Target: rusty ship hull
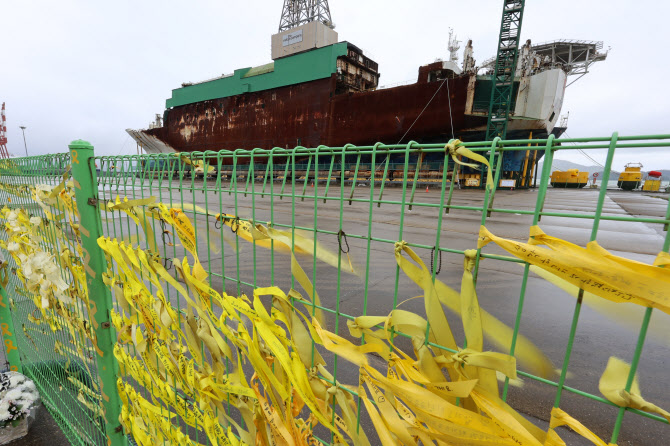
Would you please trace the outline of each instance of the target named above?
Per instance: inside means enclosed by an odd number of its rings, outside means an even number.
[[[413,141],[424,143],[446,141],[454,137],[464,140],[483,139],[487,118],[486,113],[466,114],[470,76],[461,76],[446,80],[441,86],[432,81],[372,91],[335,94],[338,80],[335,74],[329,78],[268,90],[184,105],[165,111],[163,127],[145,130],[145,134],[161,141],[180,152],[245,149],[301,146],[314,147],[321,145],[340,147],[346,144],[369,145],[379,141],[392,144]],[[549,132],[543,120],[525,120],[518,125],[511,125],[507,135],[511,138],[546,137]]]
[[[146,130],[127,130],[148,153],[262,149],[329,146],[388,144],[445,142],[453,138],[469,141],[485,139],[492,83],[490,74],[479,75],[472,59],[467,57],[461,68],[453,60],[439,61],[419,67],[416,83],[389,88],[379,88],[378,64],[363,54],[362,50],[348,42],[340,42],[285,55],[279,54],[273,62],[257,67],[240,69],[231,74],[197,83],[186,83],[174,90],[162,116],[157,115],[157,122]],[[515,82],[507,137],[512,139],[543,138],[553,133],[559,135],[563,129],[557,126],[567,79],[566,73],[562,68],[521,65]]]

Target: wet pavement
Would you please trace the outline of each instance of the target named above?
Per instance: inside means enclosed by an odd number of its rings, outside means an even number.
[[[350,187],[331,186],[328,197],[344,196],[346,201],[302,199],[256,197],[237,195],[237,206],[234,195],[194,192],[185,193],[184,200],[204,206],[206,201],[211,212],[224,212],[266,223],[273,212],[275,225],[291,225],[293,206],[296,226],[308,229],[319,228],[318,242],[336,253],[339,248],[337,233],[341,228],[347,236],[342,249],[348,244],[350,258],[361,275],[337,274],[337,270],[320,262],[313,266],[311,258],[299,256],[299,261],[315,285],[324,306],[337,311],[328,314],[328,328],[350,338],[346,323],[348,316],[385,315],[395,306],[425,316],[422,299],[406,300],[421,294],[421,289],[396,269],[392,243],[399,240],[426,246],[414,250],[429,266],[432,246],[458,250],[475,248],[481,217],[480,211],[452,209],[448,214],[439,212],[440,192],[435,189],[417,191],[413,209],[401,213],[401,189],[387,187],[380,207],[368,203],[369,187],[355,187],[352,205],[348,201]],[[610,356],[616,356],[630,362],[636,345],[643,309],[630,304],[620,305],[605,303],[605,310],[582,306],[566,386],[599,396],[598,381]],[[200,259],[211,266],[214,288],[237,294],[234,278],[263,287],[274,283],[287,291],[291,287],[290,260],[287,255],[278,253],[271,257],[268,251],[240,240],[237,253],[228,243],[236,244],[236,239],[228,227],[215,231],[213,219],[200,216],[198,222]],[[565,352],[576,299],[530,273],[519,331],[540,347],[559,369]],[[640,388],[644,397],[663,408],[670,408],[670,376],[667,371],[670,359],[670,316],[655,310],[639,366]],[[477,288],[481,307],[512,327],[517,313],[523,268],[516,263],[485,258],[480,265]],[[662,247],[665,235],[662,225],[602,220],[597,237],[600,245],[618,255],[650,264]],[[526,241],[533,216],[510,210],[534,211],[537,190],[497,191],[493,207],[511,212],[494,212],[486,221],[486,227],[498,236]],[[618,409],[566,390],[562,396],[561,407],[608,442]],[[523,387],[509,389],[508,403],[545,428],[555,399],[556,387],[525,378]],[[608,191],[602,215],[665,218],[668,202],[653,195],[634,192]],[[617,445],[665,445],[670,443],[670,425],[627,412]],[[598,197],[598,190],[566,190],[549,188],[544,211],[593,215]],[[546,233],[583,246],[591,235],[593,219],[543,216],[539,224]],[[454,289],[459,289],[463,268],[463,254],[444,252],[438,278]],[[482,206],[483,190],[455,190],[453,206]],[[335,377],[344,384],[357,384],[357,369],[339,358]],[[463,340],[459,316],[448,314],[449,322],[458,342]],[[307,195],[324,195],[324,185],[307,188]],[[159,196],[159,201],[168,202],[166,189],[144,192]],[[484,248],[484,253],[508,255],[492,244]],[[224,236],[223,252],[207,251],[209,235],[209,245],[219,246]],[[568,444],[589,444],[581,439],[567,435]],[[324,354],[330,370],[335,366],[332,356]],[[29,436],[39,435],[41,428],[34,427]],[[250,293],[252,287],[242,286],[240,291]],[[369,432],[368,422],[364,416],[362,422]],[[275,185],[274,193],[280,193],[280,185]],[[438,224],[442,227],[437,239]]]
[[[37,416],[26,437],[10,442],[5,446],[66,446],[70,444],[48,411],[42,406],[38,411]]]

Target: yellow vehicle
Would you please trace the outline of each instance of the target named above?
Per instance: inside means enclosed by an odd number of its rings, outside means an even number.
[[[660,191],[662,172],[658,171],[649,171],[645,180],[644,184],[642,188],[643,191]]]
[[[556,188],[584,188],[588,182],[589,176],[589,172],[581,172],[577,169],[570,169],[566,171],[554,171],[551,176],[551,185]]]
[[[618,179],[617,186],[623,190],[628,190],[628,191],[636,189],[640,186],[642,179],[642,174],[641,170],[643,166],[641,163],[629,163],[625,165],[625,171],[621,173]]]
[[[661,180],[646,179],[642,188],[643,191],[654,191],[656,192],[660,190],[660,186]]]

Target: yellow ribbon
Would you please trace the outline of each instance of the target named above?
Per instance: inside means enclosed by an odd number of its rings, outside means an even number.
[[[670,270],[653,265],[649,265],[612,255],[593,241],[583,248],[566,241],[546,235],[538,226],[531,227],[530,234],[532,238],[526,243],[505,239],[494,235],[483,226],[480,229],[478,246],[482,247],[492,241],[513,255],[595,295],[618,303],[629,302],[644,306],[657,308],[670,314]],[[662,264],[665,256],[660,255],[658,263]],[[538,247],[544,244],[547,248]]]
[[[489,190],[493,188],[493,181],[492,170],[487,159],[481,155],[475,153],[463,146],[460,140],[456,139],[446,143],[445,150],[455,163],[480,170],[481,166],[471,163],[464,163],[458,159],[458,155],[466,157],[479,162],[486,166],[487,166],[487,177],[486,186]]]
[[[556,428],[564,425],[569,427],[578,434],[587,439],[597,446],[607,446],[607,443],[606,443],[581,423],[559,408],[553,408],[551,413],[550,428],[544,446],[565,446],[565,442],[561,439],[555,431]]]
[[[615,357],[610,357],[605,370],[599,382],[599,390],[608,400],[621,407],[629,407],[640,410],[659,414],[665,418],[670,422],[670,412],[667,411],[645,400],[641,395],[637,375],[635,376],[629,391],[624,390],[630,371],[630,365]]]
[[[357,446],[369,446],[369,440],[358,424],[354,398],[327,370],[324,360],[313,347],[314,342],[360,367],[359,394],[383,445],[437,443],[475,445],[557,445],[563,443],[553,429],[565,423],[592,441],[600,440],[573,418],[555,408],[548,434],[536,427],[499,398],[495,372],[516,379],[516,359],[504,353],[482,351],[484,333],[507,350],[512,331],[480,308],[472,275],[478,251],[466,250],[460,294],[434,278],[428,268],[404,241],[396,243],[394,254],[399,268],[422,289],[427,319],[399,308],[384,316],[363,316],[348,324],[353,337],[365,336],[366,344],[359,345],[328,331],[324,315],[318,311],[310,318],[294,307],[296,302],[312,311],[312,303],[294,290],[285,293],[277,287],[255,288],[252,300],[213,289],[198,257],[195,227],[181,208],[169,208],[151,198],[121,201],[118,197],[104,209],[127,212],[148,236],[147,218],[158,219],[172,227],[190,256],[175,260],[175,268],[183,285],[167,272],[156,255],[123,242],[102,238],[97,241],[108,257],[110,268],[103,279],[114,291],[121,310],[110,315],[119,336],[114,352],[123,375],[149,391],[151,402],[122,378],[117,384],[123,405],[120,422],[143,445],[162,443],[195,445],[173,420],[177,415],[189,425],[201,427],[213,445],[263,444],[272,445],[308,445],[317,423],[330,430],[336,443],[344,444],[346,438]],[[292,273],[317,306],[321,304],[317,293],[292,251],[310,255],[336,267],[341,261],[340,254],[332,254],[307,237],[218,215],[229,226],[236,225],[238,237],[264,247],[291,251]],[[620,379],[629,370],[616,364],[606,370],[601,381],[601,393],[617,404],[670,415],[640,397],[637,382],[625,393]],[[55,314],[61,316],[72,337],[91,338],[93,331],[72,311],[51,301],[42,311],[43,318],[56,330],[60,329]],[[73,277],[69,293],[88,304],[83,269],[72,260],[82,252],[75,245],[72,251],[57,251]],[[658,266],[643,265],[613,256],[595,245],[589,246],[589,255],[601,256],[614,268],[637,268],[656,281],[667,280]],[[549,361],[527,340],[519,335],[516,353],[520,360],[540,370],[552,369]],[[41,194],[46,207],[57,201],[71,214],[76,208],[65,178],[61,186]],[[535,230],[530,248],[541,242],[560,255],[572,254],[576,247]],[[460,314],[468,346],[458,347],[442,305]],[[79,388],[78,399],[92,410],[100,410],[95,395],[72,376],[70,381]],[[37,236],[38,226],[15,235],[21,254],[31,249],[30,238]],[[448,145],[450,156],[462,155],[489,165],[484,158],[453,142]],[[411,337],[414,356],[399,349],[394,344],[398,330]],[[165,285],[173,288],[187,303],[185,310],[176,311],[167,297]],[[386,376],[370,365],[369,353],[379,354],[387,363]],[[225,403],[238,409],[244,429],[226,413]],[[256,373],[248,382],[243,367],[247,361]],[[18,225],[28,225],[26,213],[17,214]],[[60,342],[54,347],[60,354],[71,349]],[[655,265],[669,264],[669,257],[660,255]],[[85,358],[83,346],[76,345],[77,354]],[[493,185],[489,168],[487,186]],[[306,410],[308,418],[299,418]],[[233,434],[234,427],[242,443]]]

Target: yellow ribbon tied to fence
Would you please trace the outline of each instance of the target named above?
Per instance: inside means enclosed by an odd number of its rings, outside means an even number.
[[[186,156],[182,156],[181,159],[182,162],[187,165],[192,165],[195,173],[198,174],[204,174],[207,168],[207,174],[212,174],[215,170],[215,168],[207,163],[203,160],[193,160]]]
[[[143,208],[144,205],[152,205],[156,200],[155,196],[141,199],[137,199],[129,200],[126,196],[123,200],[117,195],[116,199],[102,203],[101,209],[110,212],[119,211],[123,212],[134,221],[137,226],[142,228],[146,236],[145,239],[151,249],[157,252],[158,248],[151,225],[151,213],[148,217]]]
[[[480,229],[478,245],[480,248],[492,242],[518,258],[549,272],[555,276],[593,294],[617,303],[629,302],[646,307],[653,307],[670,314],[670,269],[659,267],[669,263],[667,253],[660,253],[653,265],[646,264],[613,255],[603,248],[595,241],[589,242],[585,248],[546,234],[537,226],[530,227],[530,241],[524,243],[495,236],[483,225]]]
[[[481,167],[472,163],[464,163],[457,158],[458,155],[466,157],[472,160],[480,162],[487,167],[487,178],[486,187],[490,190],[493,186],[492,170],[487,159],[483,156],[472,151],[463,146],[461,140],[455,139],[446,144],[445,150],[455,163],[465,166],[477,169]]]
[[[462,314],[463,310],[461,296],[464,290],[459,293],[438,279],[432,282],[430,271],[415,252],[404,243],[396,243],[395,254],[397,263],[406,274],[425,291],[426,312],[435,320],[431,324],[434,330],[441,331],[440,325],[448,325],[440,304],[445,306],[457,314]],[[516,340],[515,358],[533,373],[544,378],[550,378],[554,373],[554,366],[547,356],[529,340],[519,333]],[[514,334],[513,330],[489,313],[477,306],[480,313],[482,330],[487,339],[503,351],[510,351]],[[476,251],[466,251],[470,255],[465,257],[465,274],[472,269],[473,256]],[[473,338],[472,334],[468,340],[468,345],[481,345],[481,340]],[[467,288],[472,287],[472,281],[465,280],[461,286]],[[401,255],[404,251],[414,262],[414,264]],[[454,348],[449,339],[449,344],[440,344],[450,348]],[[442,336],[438,336],[448,339],[446,332]]]
[[[483,351],[483,312],[480,308],[473,284],[472,272],[476,251],[466,251],[458,312],[463,322],[468,348],[458,348],[439,300],[439,294],[425,265],[405,242],[397,242],[395,251],[397,264],[423,290],[428,320],[408,311],[395,309],[386,317],[362,315],[349,324],[350,333],[357,338],[365,335],[366,344],[362,347],[348,346],[363,353],[363,347],[378,348],[379,341],[392,343],[398,332],[411,336],[416,360],[397,348],[383,356],[389,359],[389,368],[386,377],[363,361],[352,361],[362,366],[359,392],[379,435],[382,445],[401,444],[431,444],[435,441],[451,444],[516,444],[539,445],[545,440],[546,433],[523,418],[498,397],[496,371],[515,379],[516,367],[514,358],[505,354]],[[340,354],[345,342],[340,342],[337,350],[325,344],[329,350]],[[365,392],[365,386],[377,405],[373,405]],[[443,341],[445,349],[431,345],[427,341],[438,344]],[[456,398],[462,398],[461,404],[456,406]],[[341,355],[349,360],[356,355]],[[373,329],[381,323],[383,330]]]
[[[405,242],[396,242],[393,254],[400,269],[422,289],[426,318],[397,307],[386,316],[361,316],[348,323],[351,336],[366,339],[360,346],[330,331],[317,293],[293,252],[305,253],[337,268],[343,259],[305,237],[220,214],[217,219],[231,227],[239,238],[269,249],[281,248],[291,255],[291,272],[308,296],[304,298],[295,289],[286,293],[276,286],[254,288],[252,299],[216,290],[198,257],[196,227],[181,208],[169,208],[153,199],[117,200],[104,204],[103,210],[127,212],[149,237],[151,217],[172,228],[183,246],[185,257],[173,261],[177,277],[166,271],[155,249],[145,250],[115,239],[100,237],[97,242],[107,256],[109,270],[102,277],[114,292],[118,306],[110,315],[118,336],[114,352],[121,368],[117,388],[123,404],[120,421],[142,446],[164,443],[198,445],[175,419],[204,432],[211,445],[311,445],[317,442],[313,432],[318,425],[331,432],[335,444],[371,445],[360,423],[352,391],[357,391],[384,446],[429,444],[558,446],[565,444],[553,429],[564,424],[598,445],[606,444],[584,426],[560,409],[553,409],[549,433],[541,430],[514,410],[499,397],[497,374],[516,379],[516,359],[541,376],[550,376],[554,366],[528,339],[518,334],[515,356],[485,350],[484,337],[508,352],[514,332],[480,307],[473,278],[477,250],[465,251],[460,292],[435,279],[422,260]],[[4,245],[22,265],[24,277],[31,278],[31,270],[50,271],[48,262],[39,263],[40,269],[27,262],[26,250],[41,241],[42,221],[31,221],[25,212],[13,214],[7,209],[0,214],[6,218],[5,230],[14,234],[16,246]],[[601,392],[614,404],[670,415],[641,398],[636,381],[627,393],[621,380],[630,370],[612,360],[601,380]],[[337,381],[314,345],[318,344],[359,367],[358,386],[348,386]],[[57,292],[58,286],[50,284],[49,303],[63,319],[74,338],[76,331],[96,344],[89,327],[76,319]],[[66,286],[72,297],[88,302],[83,271],[68,250],[58,251],[74,281]],[[538,249],[567,256],[574,246],[534,230],[534,241],[517,250]],[[460,315],[466,342],[459,347],[443,307]],[[96,414],[99,410],[98,395],[72,379],[79,390],[78,399]],[[594,247],[590,250],[619,266],[630,268],[632,263]],[[66,187],[50,196],[74,208]],[[515,242],[498,239],[483,228],[483,236],[516,251]],[[395,341],[400,332],[411,339],[408,353]],[[385,367],[373,367],[367,357],[372,353],[381,356]],[[186,309],[174,309],[172,302],[179,296],[186,301]],[[60,341],[54,348],[59,355],[72,349]],[[475,159],[455,143],[454,153]],[[540,251],[533,251],[527,258],[537,260]],[[662,269],[646,265],[652,274]],[[538,248],[540,241],[551,249]],[[84,350],[75,343],[80,357]]]
[[[527,445],[566,446],[564,442],[553,429],[566,424],[584,437],[601,446],[606,444],[583,425],[560,409],[553,409],[550,432],[544,432],[520,415],[499,397],[495,372],[501,372],[511,378],[516,377],[515,361],[511,356],[492,352],[483,352],[483,312],[479,307],[472,274],[476,256],[476,250],[465,251],[460,297],[460,314],[469,348],[455,347],[456,353],[429,345],[427,341],[451,341],[453,337],[441,308],[433,302],[437,293],[426,267],[406,243],[398,242],[395,249],[396,260],[402,271],[424,290],[428,320],[407,311],[395,309],[387,316],[360,316],[348,325],[353,337],[365,336],[365,345],[358,347],[339,337],[335,343],[323,342],[326,348],[361,367],[358,393],[374,425],[382,445],[454,444],[463,445]],[[398,348],[383,350],[379,342],[392,343],[398,332],[411,337],[416,359]],[[381,356],[389,361],[386,376],[370,366],[364,355],[373,351],[384,352]],[[403,257],[406,253],[413,262]],[[443,324],[435,329],[434,324]],[[383,329],[375,330],[381,324]]]
[[[551,414],[550,427],[544,446],[565,446],[566,444],[558,435],[555,431],[555,429],[561,426],[567,426],[580,435],[590,441],[597,446],[607,446],[607,444],[590,430],[577,420],[559,408],[553,408]]]
[[[629,392],[625,388],[630,371],[630,365],[615,357],[610,357],[606,368],[599,382],[599,390],[608,400],[621,407],[628,407],[658,414],[664,417],[670,422],[670,412],[646,401],[641,395],[637,375],[633,379]]]
[[[199,420],[212,444],[236,444],[231,435],[222,435],[221,426],[233,426],[246,444],[308,444],[314,426],[317,422],[332,431],[337,442],[343,443],[342,433],[362,446],[370,445],[363,432],[357,432],[352,395],[326,383],[314,373],[308,373],[310,363],[316,366],[326,363],[312,348],[312,339],[319,341],[319,335],[304,315],[292,305],[296,301],[315,313],[312,322],[319,327],[320,311],[294,290],[288,293],[292,300],[276,287],[255,289],[253,303],[244,296],[233,297],[212,289],[198,258],[193,226],[182,210],[159,203],[153,206],[155,214],[174,229],[193,260],[174,261],[174,265],[186,289],[167,272],[155,254],[118,241],[102,237],[97,242],[108,255],[109,265],[116,264],[117,272],[109,271],[105,280],[114,290],[124,314],[113,312],[112,319],[119,333],[119,342],[133,345],[142,364],[119,348],[114,351],[125,373],[141,383],[151,383],[160,404],[152,406],[137,400],[122,382],[118,390],[131,394],[124,398],[124,426],[140,438],[141,444],[151,444],[168,436],[160,427],[167,421],[157,415],[162,404],[170,406],[186,420]],[[244,229],[254,236],[249,241],[271,239],[286,246],[293,244],[288,234],[255,224]],[[176,312],[165,296],[166,283],[175,289],[187,302],[186,314]],[[318,296],[293,255],[292,270],[298,281],[319,306]],[[244,429],[227,417],[222,401],[227,401],[239,409],[246,424]],[[163,384],[166,376],[181,392],[198,402],[186,410],[173,390]],[[241,360],[251,363],[255,373],[248,384],[244,375]],[[259,298],[265,294],[273,297],[273,309],[268,312]],[[333,394],[343,415],[335,415],[327,402]],[[304,420],[296,418],[304,406],[309,407],[310,419]],[[313,243],[302,239],[294,241],[308,251],[313,250]],[[316,258],[333,256],[317,247]],[[223,365],[229,361],[239,367],[230,371]],[[212,309],[215,305],[224,312],[219,317]],[[216,408],[219,413],[218,418],[207,413]],[[155,291],[149,291],[145,279],[152,284]],[[235,346],[237,354],[228,346],[229,341]],[[306,330],[300,318],[308,322]],[[320,376],[329,376],[324,368]],[[253,331],[247,329],[247,320]]]
[[[311,238],[302,231],[283,231],[274,228],[270,225],[266,226],[258,223],[254,224],[235,215],[222,213],[216,215],[217,222],[229,227],[233,233],[242,239],[259,247],[267,249],[272,249],[278,252],[293,252],[308,255],[322,261],[335,268],[339,268],[338,264],[339,260],[338,255],[328,250],[320,243]],[[348,262],[351,269],[341,271],[359,274],[353,267],[349,258]]]
[[[22,324],[23,334],[38,352],[40,348],[31,336],[30,332],[45,336],[47,328],[30,326],[46,324],[54,332],[59,332],[60,339],[68,342],[54,341],[53,351],[57,354],[67,357],[68,361],[63,368],[69,382],[76,387],[78,401],[97,416],[102,412],[100,397],[96,380],[92,380],[89,388],[78,379],[79,372],[74,371],[82,365],[88,377],[94,376],[91,370],[95,354],[102,354],[97,345],[97,340],[89,320],[82,315],[81,304],[88,308],[88,296],[81,248],[75,230],[68,232],[54,221],[45,221],[41,217],[29,215],[24,209],[11,209],[4,207],[0,212],[0,217],[6,221],[0,226],[7,234],[7,240],[0,240],[0,247],[8,251],[16,265],[15,274],[23,286],[23,293],[20,286],[15,287],[16,291],[31,299],[36,308],[27,317],[28,325]],[[63,183],[46,194],[46,188],[42,189],[45,206],[54,207],[64,205],[72,212],[74,205],[69,194],[71,189]],[[79,358],[77,366],[70,368],[70,358]],[[32,188],[33,194],[38,189]]]

